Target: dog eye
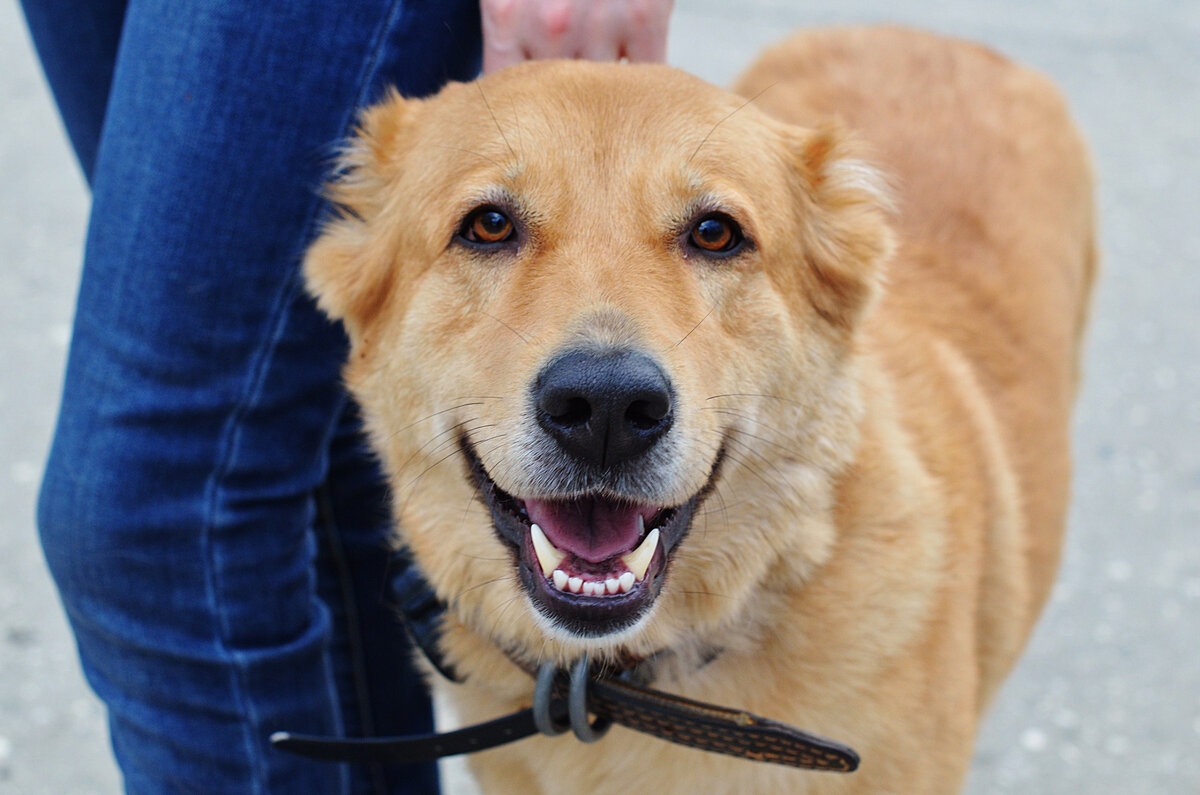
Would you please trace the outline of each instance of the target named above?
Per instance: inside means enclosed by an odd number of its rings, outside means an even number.
[[[459,237],[471,243],[485,245],[499,244],[512,240],[515,236],[515,226],[509,217],[497,208],[489,206],[485,206],[476,209],[468,215],[459,231]]]
[[[730,253],[739,247],[744,239],[741,229],[735,221],[722,213],[712,213],[701,218],[693,225],[688,238],[690,245],[705,252],[720,254]]]

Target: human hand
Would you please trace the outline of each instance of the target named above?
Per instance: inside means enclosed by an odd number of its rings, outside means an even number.
[[[525,60],[548,58],[577,58],[601,61],[613,61],[625,58],[631,61],[664,61],[668,20],[674,0],[480,0],[484,48],[483,69],[485,74]]]

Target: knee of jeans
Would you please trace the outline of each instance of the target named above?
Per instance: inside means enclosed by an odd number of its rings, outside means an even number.
[[[67,461],[61,456],[52,453],[45,470],[38,498],[36,518],[39,536],[47,566],[70,609],[70,598],[78,589],[96,585],[93,578],[107,568],[103,559],[116,554],[119,544],[110,518],[112,513],[105,504],[114,496],[93,478],[84,476],[88,462],[77,458]]]
[[[193,543],[180,543],[180,529],[189,519],[179,505],[170,506],[168,477],[159,472],[156,483],[154,467],[137,465],[115,446],[92,442],[56,439],[43,478],[37,504],[37,526],[45,560],[72,618],[94,612],[103,604],[163,603],[182,590],[202,583],[179,582],[180,561],[200,555],[198,532]],[[163,516],[173,510],[181,515],[169,523]],[[198,511],[200,498],[193,500]]]

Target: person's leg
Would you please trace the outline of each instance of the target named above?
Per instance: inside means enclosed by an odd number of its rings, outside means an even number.
[[[21,0],[26,21],[70,140],[87,182],[91,183],[123,21],[128,0]]]
[[[320,317],[300,287],[296,263],[321,211],[316,193],[331,145],[348,131],[355,107],[375,97],[390,77],[409,93],[427,92],[448,77],[469,78],[477,65],[478,21],[472,3],[173,3],[133,2],[126,15],[94,173],[94,204],[62,409],[39,505],[39,523],[46,554],[77,636],[86,674],[109,708],[115,749],[130,792],[203,791],[335,792],[349,787],[350,771],[277,754],[266,743],[271,730],[342,731],[333,649],[342,647],[316,594],[313,494],[326,477],[329,443],[343,399],[338,384],[343,335]]]
[[[434,729],[426,687],[408,667],[413,652],[397,609],[384,601],[392,539],[389,496],[376,458],[368,452],[355,404],[350,400],[330,449],[330,474],[317,494],[319,553],[318,561],[319,589],[333,615],[335,646],[334,665],[340,692],[346,734],[353,736],[383,736],[427,733]],[[377,791],[397,791],[397,785],[414,777],[413,766],[380,766],[361,772],[377,783]],[[436,786],[430,767],[428,787]]]

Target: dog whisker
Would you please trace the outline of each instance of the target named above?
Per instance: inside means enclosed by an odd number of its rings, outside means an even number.
[[[436,453],[448,444],[454,443],[458,438],[455,432],[461,429],[468,434],[485,428],[494,427],[493,423],[470,426],[470,423],[475,422],[479,418],[468,418],[438,433],[431,437],[414,451],[397,469],[397,471],[404,471],[412,461],[423,453],[431,455]],[[439,439],[443,440],[427,451],[428,446]]]
[[[718,128],[736,114],[751,104],[760,97],[767,91],[778,83],[771,83],[765,87],[717,122],[706,134],[686,162],[686,164],[690,164],[703,146]]]
[[[729,436],[729,443],[738,445],[742,449],[765,463],[778,468],[778,462],[761,451],[741,437],[746,437],[777,448],[790,455],[794,455],[793,451],[781,444],[757,435],[744,432],[740,432],[735,436]]]
[[[754,439],[777,448],[785,453],[798,458],[806,458],[799,451],[787,445],[761,435],[755,434],[739,428],[736,432],[736,436]],[[708,409],[718,413],[729,414],[740,418],[771,431],[778,436],[782,436],[782,433],[762,420],[723,409]]]
[[[519,338],[524,344],[529,344],[529,339],[519,331],[509,324],[491,313],[484,310],[482,313],[503,326]]]
[[[518,604],[521,599],[521,595],[519,591],[518,592],[492,610],[491,617],[494,623],[498,624],[507,612],[514,604]]]
[[[518,144],[522,157],[524,154],[524,131],[520,123],[519,106],[518,102],[511,105],[513,115],[514,123],[517,132]]]
[[[797,400],[767,393],[725,393],[709,396],[705,402],[717,399],[740,397],[766,398],[784,402],[799,406],[804,407],[804,404]]]
[[[780,489],[780,484],[774,482],[770,480],[761,472],[759,468],[750,462],[731,451],[727,451],[727,456],[747,472],[755,477],[762,483],[773,491],[783,504],[789,504],[793,501]]]
[[[409,483],[405,487],[406,496],[399,501],[405,502],[415,489],[416,486],[423,477],[438,466],[459,453],[457,447],[428,466]],[[445,440],[431,451],[431,454],[451,441],[452,440]]]
[[[494,124],[514,160],[518,159],[516,154],[503,130],[499,124],[492,107],[482,89],[482,87],[477,81],[475,84]]]
[[[503,576],[483,581],[470,586],[458,592],[451,597],[450,601],[454,603],[458,602],[465,594],[480,588],[495,584],[510,581],[510,576]]]
[[[723,599],[729,599],[734,598],[728,595],[704,590],[680,590],[678,593],[691,596],[701,596],[718,598]]]
[[[503,168],[502,164],[490,157],[481,153],[469,149],[441,144],[431,144],[437,148],[444,149],[452,151],[456,151],[473,155],[490,162],[499,168]]]
[[[721,491],[720,484],[717,484],[711,495],[720,503],[719,509],[708,509],[699,513],[704,518],[704,535],[707,535],[710,523],[710,518],[715,514],[719,514],[722,518],[724,524],[727,529],[729,528],[729,519],[728,506]]]
[[[414,426],[439,416],[443,414],[469,407],[483,404],[477,400],[472,400],[469,402],[465,402],[436,411],[421,418],[413,421],[395,430],[388,438],[392,438],[402,432]]]
[[[737,436],[750,438],[775,447],[795,460],[809,462],[812,458],[805,454],[800,448],[774,440],[762,435],[752,433],[739,428],[735,430]],[[719,409],[711,407],[706,407],[701,409],[737,417],[753,424],[764,428],[772,432],[774,436],[783,437],[782,432],[772,426],[768,425],[766,421],[727,409]]]
[[[678,341],[671,347],[671,350],[679,347],[715,310],[717,304],[713,303],[699,321]]]

